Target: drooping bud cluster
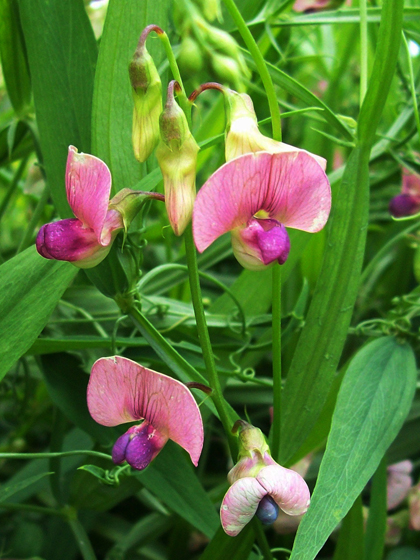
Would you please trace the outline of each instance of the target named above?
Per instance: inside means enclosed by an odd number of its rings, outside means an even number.
[[[192,1],[185,3],[175,3],[175,19],[181,38],[181,48],[178,62],[182,71],[191,76],[202,70],[205,64],[217,76],[220,81],[235,88],[240,92],[246,89],[244,80],[249,79],[251,75],[238,44],[234,38],[226,32],[210,24],[216,18],[221,19],[220,5],[219,0],[197,0],[195,5]]]

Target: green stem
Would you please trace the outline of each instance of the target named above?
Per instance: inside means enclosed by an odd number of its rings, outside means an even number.
[[[168,60],[170,69],[174,78],[179,84],[182,91],[179,96],[179,102],[181,107],[186,115],[189,126],[191,127],[191,105],[188,101],[188,97],[187,97],[178,65],[176,60],[167,34],[165,32],[161,33],[158,33],[158,36],[163,43]]]
[[[196,250],[193,239],[191,223],[187,228],[184,235],[187,263],[189,275],[189,280],[192,300],[197,326],[198,336],[202,350],[210,385],[212,389],[211,397],[217,410],[227,436],[230,449],[233,459],[236,460],[237,448],[236,438],[232,434],[231,430],[234,423],[228,411],[216,368],[210,339],[205,316],[199,279]]]
[[[37,513],[45,515],[50,515],[62,518],[67,519],[67,515],[62,510],[40,506],[33,505],[27,504],[4,503],[0,503],[0,508],[11,511],[25,511]]]
[[[75,511],[68,514],[68,522],[75,538],[82,556],[84,560],[97,560],[96,556],[91,544],[88,536],[83,526],[78,519]]]
[[[11,198],[17,187],[24,171],[28,160],[28,156],[23,158],[12,180],[0,205],[0,222],[6,210]]]
[[[65,430],[67,423],[66,419],[59,409],[55,408],[52,433],[50,447],[53,452],[61,452]],[[59,505],[63,505],[61,482],[61,457],[50,457],[49,461],[50,465],[50,470],[54,473],[50,478],[50,483],[52,492],[55,499]]]
[[[254,517],[252,521],[254,531],[259,545],[262,553],[265,560],[274,560],[272,553],[265,534],[261,524],[258,518]]]
[[[250,53],[253,58],[258,72],[261,78],[267,96],[272,122],[273,139],[280,141],[282,139],[280,111],[273,83],[264,59],[253,36],[249,30],[241,14],[233,0],[222,0],[234,21]]]
[[[281,408],[282,386],[281,349],[281,269],[279,264],[275,263],[272,273],[272,343],[273,365],[273,418],[271,438],[272,454],[276,461],[278,460],[280,447],[281,435]]]
[[[360,10],[360,105],[361,107],[367,90],[368,80],[368,56],[367,11],[367,5],[366,0],[360,0],[359,4]]]
[[[31,244],[32,240],[33,234],[47,202],[49,197],[49,187],[47,182],[44,188],[40,199],[36,207],[29,224],[18,247],[16,254],[18,254],[25,249]]]
[[[418,137],[420,141],[420,120],[418,108],[417,104],[417,100],[414,75],[411,57],[408,43],[405,36],[404,31],[402,34],[403,42],[405,47],[409,72],[410,83],[410,87],[413,103],[413,107],[415,119],[417,127]]]
[[[111,455],[99,452],[88,450],[73,450],[75,451],[59,452],[52,452],[30,453],[0,453],[0,459],[48,459],[58,457],[65,457],[79,455],[84,455],[96,457],[113,461]]]

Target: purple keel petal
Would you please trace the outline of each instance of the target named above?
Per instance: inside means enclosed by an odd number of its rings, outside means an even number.
[[[66,186],[67,198],[70,206],[76,217],[86,226],[92,229],[95,233],[98,241],[101,242],[101,233],[106,217],[111,189],[111,174],[106,164],[98,158],[90,154],[78,153],[76,147],[70,146],[69,149],[66,170]]]
[[[112,426],[145,418],[162,436],[170,438],[181,446],[190,454],[192,462],[197,466],[203,443],[203,427],[200,412],[192,394],[182,383],[165,375],[143,367],[135,362],[118,356],[110,358],[101,358],[93,365],[87,392],[87,399],[89,411],[94,420],[105,426]]]
[[[258,212],[264,211],[268,218],[273,218],[285,226],[312,232],[320,231],[327,221],[331,204],[331,192],[328,180],[322,168],[312,156],[303,151],[296,151],[272,154],[265,152],[244,155],[230,161],[217,170],[208,180],[198,193],[193,214],[193,229],[196,246],[200,252],[204,251],[213,241],[226,232],[241,226],[245,226]]]
[[[264,219],[252,218],[245,228],[238,228],[232,231],[232,246],[234,254],[241,265],[250,270],[258,270],[262,269],[276,261],[282,264],[286,261],[290,250],[290,239],[284,226],[275,220],[271,219]]]
[[[236,536],[254,516],[260,502],[267,492],[255,478],[250,477],[246,477],[238,480],[229,488],[223,499],[220,512],[221,523],[224,530],[229,536]]]
[[[303,478],[297,473],[291,470],[278,465],[271,465],[262,469],[258,474],[256,479],[284,512],[290,515],[299,515],[306,512],[310,503],[310,495],[308,487]]]
[[[99,244],[95,234],[92,229],[84,227],[82,223],[77,219],[67,219],[44,225],[38,233],[36,241],[37,251],[44,257],[49,259],[62,260],[70,262],[81,268],[89,268],[97,265],[106,256],[109,251],[110,247],[104,247]]]
[[[396,218],[400,218],[417,214],[420,210],[420,197],[415,197],[409,194],[400,194],[391,199],[389,206],[389,210],[392,216]]]
[[[112,455],[114,463],[119,464],[126,460],[132,467],[138,470],[144,470],[161,450],[167,442],[168,438],[160,434],[152,425],[145,421],[140,425],[132,427],[116,441],[113,448]]]
[[[268,495],[263,497],[258,506],[256,513],[256,515],[263,525],[272,525],[276,520],[278,516],[279,512],[279,508],[275,501]]]

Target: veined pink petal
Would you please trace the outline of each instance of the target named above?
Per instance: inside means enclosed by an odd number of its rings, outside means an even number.
[[[322,168],[312,156],[302,151],[273,153],[263,152],[247,154],[231,160],[216,171],[201,188],[197,196],[193,216],[193,229],[196,246],[201,253],[221,235],[239,226],[246,225],[251,218],[260,211],[265,212],[267,218],[276,219],[285,226],[311,232],[320,231],[327,221],[331,205],[331,192],[329,182]]]
[[[260,501],[268,493],[255,477],[245,477],[238,480],[229,488],[223,499],[220,511],[221,524],[225,532],[230,536],[237,536],[240,532],[255,514]]]
[[[407,169],[403,167],[402,176],[402,188],[401,193],[409,195],[416,197],[420,197],[420,176],[416,174],[411,172]]]
[[[271,465],[262,469],[258,474],[256,479],[282,510],[289,515],[299,515],[306,512],[310,503],[310,495],[308,487],[303,478],[296,472],[278,465]]]
[[[66,186],[67,198],[70,206],[76,217],[86,226],[90,228],[95,232],[98,242],[101,242],[101,233],[106,217],[111,189],[111,174],[106,164],[98,158],[89,154],[79,153],[75,147],[70,146],[68,154],[66,170]]]
[[[91,229],[84,226],[80,220],[76,219],[68,219],[46,224],[42,226],[37,235],[36,244],[37,250],[44,258],[68,261],[81,268],[90,268],[97,265],[106,255],[110,251],[110,246],[104,247],[98,243],[95,232]]]
[[[89,412],[96,422],[106,426],[112,426],[141,419],[145,419],[163,435],[175,441],[190,454],[192,462],[197,466],[203,443],[203,427],[200,413],[194,398],[185,385],[170,377],[146,368],[126,358],[116,357],[98,359],[93,366],[88,386],[87,397]]]

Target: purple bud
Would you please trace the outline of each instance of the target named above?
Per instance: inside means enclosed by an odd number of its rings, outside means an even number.
[[[279,512],[279,507],[276,503],[271,496],[267,495],[262,498],[259,504],[256,513],[256,515],[263,525],[271,525],[277,519]]]
[[[126,433],[119,437],[114,445],[112,452],[112,458],[115,464],[119,464],[126,461],[134,468],[138,470],[144,470],[161,450],[165,444],[168,438],[160,433],[148,422],[144,421],[141,425],[132,426]]]
[[[392,199],[389,204],[389,211],[393,217],[400,218],[413,215],[420,211],[420,202],[418,197],[413,196],[409,194],[401,194],[396,196]]]

